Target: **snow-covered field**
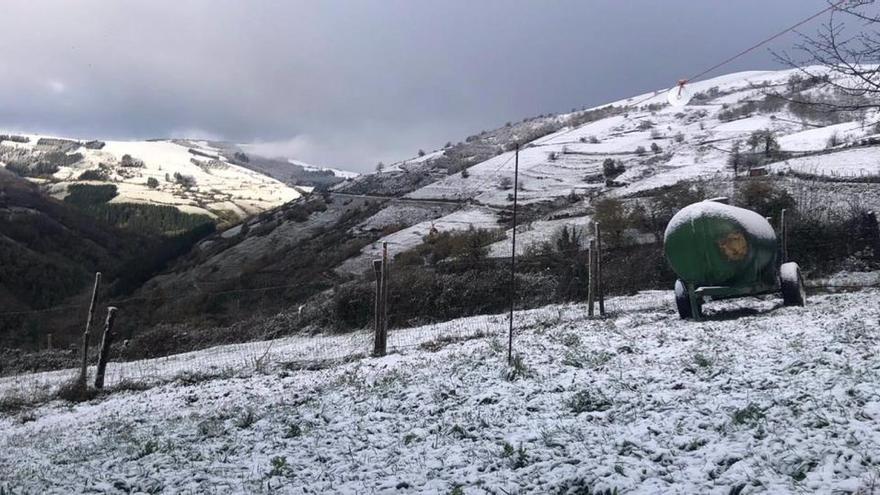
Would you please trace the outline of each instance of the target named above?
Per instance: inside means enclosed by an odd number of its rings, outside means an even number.
[[[880,161],[878,161],[878,153],[876,148],[859,148],[848,150],[842,150],[831,155],[810,156],[792,159],[782,163],[776,164],[771,168],[781,171],[792,171],[816,175],[824,175],[833,177],[848,178],[871,176],[880,176]]]
[[[107,141],[102,149],[91,149],[81,146],[72,151],[83,155],[81,160],[68,166],[61,166],[46,186],[50,193],[61,199],[68,194],[68,185],[79,183],[113,183],[117,188],[118,195],[111,201],[115,203],[144,203],[173,206],[185,212],[232,218],[243,218],[278,206],[301,196],[300,192],[273,178],[229,162],[219,151],[205,142],[177,140],[153,140],[149,141]],[[4,146],[12,146],[26,150],[40,150],[39,140],[47,136],[28,135],[29,143],[4,142]],[[102,181],[78,179],[86,171],[103,171],[108,178]],[[184,187],[175,180],[175,174],[191,177],[196,184],[192,187]],[[143,163],[138,167],[126,167],[120,163],[125,154]],[[148,185],[149,179],[155,179],[155,188]]]
[[[667,292],[650,292],[608,301],[615,310],[607,319],[590,319],[581,305],[554,306],[517,313],[516,351],[523,363],[507,368],[503,318],[496,318],[487,337],[447,343],[315,370],[297,370],[281,365],[264,367],[262,372],[206,381],[180,380],[140,392],[121,391],[81,404],[54,402],[0,418],[0,487],[13,493],[129,492],[316,493],[448,493],[460,486],[460,493],[589,493],[587,489],[619,488],[623,493],[875,493],[880,485],[880,289],[811,296],[806,308],[780,308],[777,298],[745,299],[707,305],[712,316],[700,323],[678,320]],[[480,326],[479,319],[461,319],[455,324]]]

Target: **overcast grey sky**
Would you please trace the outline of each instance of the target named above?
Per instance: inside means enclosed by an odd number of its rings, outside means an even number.
[[[825,0],[558,0],[508,1],[494,0],[231,1],[219,0],[133,1],[3,0],[0,42],[0,129],[102,138],[207,137],[240,142],[274,143],[266,149],[311,162],[362,171],[371,170],[377,161],[391,162],[489,128],[533,115],[598,104],[668,86],[707,67],[825,7]],[[778,67],[766,49],[762,49],[712,74]],[[775,42],[776,49],[792,45],[794,34]],[[815,23],[803,29],[812,33]]]

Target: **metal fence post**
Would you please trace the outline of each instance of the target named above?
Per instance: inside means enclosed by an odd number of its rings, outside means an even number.
[[[372,355],[376,356],[381,356],[385,354],[386,350],[384,335],[384,328],[383,317],[384,311],[383,302],[383,279],[384,271],[383,262],[380,258],[372,261],[373,268],[376,279],[375,306],[374,309],[374,343]]]
[[[780,217],[780,226],[781,244],[781,248],[782,262],[784,263],[788,261],[787,238],[788,234],[786,214],[787,210],[786,209],[782,209]]]
[[[596,280],[597,292],[599,307],[599,312],[600,316],[605,316],[604,293],[601,258],[602,252],[601,231],[599,223],[595,223],[595,232],[596,240],[595,238]]]
[[[588,316],[594,316],[595,285],[595,265],[594,261],[595,249],[595,240],[589,240],[588,257]]]

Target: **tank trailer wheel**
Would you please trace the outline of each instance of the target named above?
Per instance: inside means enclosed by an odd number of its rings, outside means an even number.
[[[784,305],[787,306],[804,306],[806,297],[803,280],[798,264],[794,262],[789,262],[781,265],[780,270],[780,282]]]
[[[678,279],[675,283],[674,289],[676,304],[680,318],[682,319],[686,319],[694,317],[694,309],[691,304],[691,300],[686,286],[682,280]],[[701,309],[698,301],[696,311],[697,316],[701,314]]]

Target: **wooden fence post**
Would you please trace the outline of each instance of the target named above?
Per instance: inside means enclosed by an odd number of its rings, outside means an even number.
[[[599,223],[595,223],[596,249],[595,247],[596,271],[596,278],[597,294],[599,306],[599,312],[600,316],[605,316],[604,293],[601,258],[602,252],[601,231]]]
[[[47,348],[50,352],[52,350],[53,346],[52,337],[52,333],[48,333],[47,336]]]
[[[384,271],[382,259],[377,259],[372,262],[373,269],[376,277],[375,305],[374,310],[374,341],[373,356],[379,356],[384,355],[386,350],[385,343],[383,336],[383,330],[384,326],[382,317],[384,313],[382,292],[383,290],[383,273]]]
[[[595,268],[594,263],[595,243],[594,239],[589,241],[588,256],[588,316],[594,316],[595,285]]]
[[[87,376],[88,354],[90,331],[90,327],[96,308],[101,279],[101,273],[97,272],[95,276],[95,281],[84,332],[82,337],[81,348],[81,364],[80,375],[78,381],[78,385],[85,390],[87,387]]]
[[[112,306],[107,308],[107,312],[101,346],[94,385],[96,389],[102,389],[104,384],[104,379],[107,362],[109,358],[110,347],[114,336],[112,329],[115,319],[117,308]]]

